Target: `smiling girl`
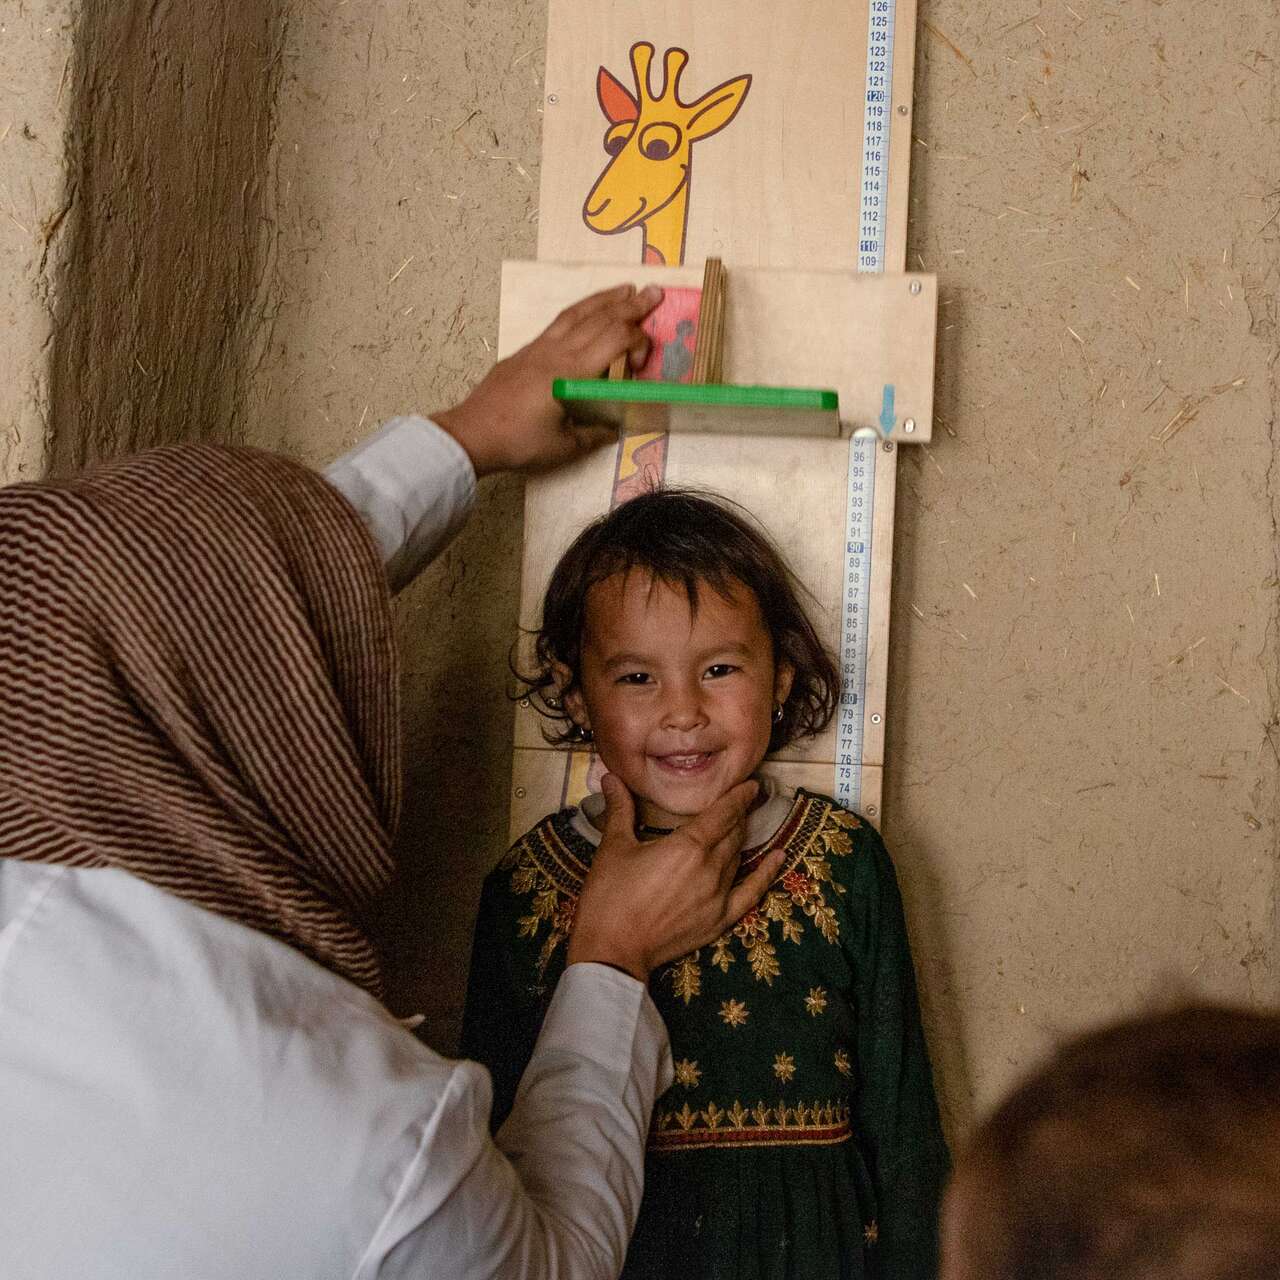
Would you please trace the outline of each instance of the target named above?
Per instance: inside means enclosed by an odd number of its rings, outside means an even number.
[[[711,945],[658,970],[650,986],[670,1032],[675,1085],[655,1111],[647,1158],[645,1196],[623,1276],[800,1280],[867,1277],[922,1278],[935,1274],[937,1203],[949,1160],[939,1124],[899,894],[891,862],[876,831],[826,797],[762,780],[742,859],[743,874],[780,849],[785,859],[761,904]],[[801,587],[765,536],[739,511],[713,496],[668,489],[637,497],[586,527],[559,562],[548,587],[528,687],[562,742],[591,742],[603,763],[633,793],[640,837],[662,835],[699,814],[729,788],[756,775],[767,754],[826,727],[838,696],[838,672],[800,604]],[[579,892],[602,833],[604,797],[548,816],[516,843],[485,883],[476,931],[462,1050],[489,1067],[494,1081],[494,1127],[506,1118],[560,970]]]

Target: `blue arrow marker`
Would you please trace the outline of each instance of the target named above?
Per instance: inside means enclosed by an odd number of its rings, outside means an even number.
[[[895,388],[893,384],[885,384],[883,391],[882,409],[879,420],[883,435],[888,435],[892,432],[895,422],[894,406],[895,398]]]

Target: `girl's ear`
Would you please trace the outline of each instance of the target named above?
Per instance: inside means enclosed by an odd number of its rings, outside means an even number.
[[[570,717],[579,728],[586,730],[591,730],[590,718],[580,689],[575,689],[563,696],[563,704]]]
[[[558,662],[553,664],[552,668],[557,684],[557,696],[560,700],[564,710],[579,728],[590,729],[589,715],[580,688],[576,687],[570,688],[573,683],[573,674],[567,666]]]
[[[780,661],[777,667],[774,685],[774,700],[777,705],[785,704],[793,686],[795,671],[793,665],[785,661]]]

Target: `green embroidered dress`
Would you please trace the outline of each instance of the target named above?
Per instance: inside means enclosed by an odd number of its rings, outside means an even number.
[[[785,815],[773,835],[743,858],[747,868],[781,844],[789,851],[781,872],[760,904],[717,941],[655,972],[650,989],[669,1030],[676,1082],[655,1108],[647,1158],[645,1194],[623,1277],[642,1280],[923,1280],[936,1274],[936,1214],[949,1161],[938,1118],[901,905],[892,863],[876,831],[829,799],[801,791],[775,803]],[[580,811],[570,808],[546,818],[515,844],[485,883],[476,932],[463,1033],[463,1052],[489,1067],[494,1081],[494,1127],[506,1118],[564,960],[565,941],[594,846]]]

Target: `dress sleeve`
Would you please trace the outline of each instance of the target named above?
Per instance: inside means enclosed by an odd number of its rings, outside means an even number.
[[[416,415],[392,419],[324,470],[324,476],[352,504],[380,548],[393,592],[404,588],[444,547],[465,521],[474,499],[476,483],[474,468],[461,445],[437,425]]]
[[[510,1116],[494,1141],[488,1133],[489,1092],[486,1074],[471,1062],[458,1064],[445,1094],[425,1123],[417,1154],[395,1190],[392,1205],[355,1274],[355,1280],[418,1280],[429,1275],[455,1280],[614,1280],[621,1270],[641,1199],[644,1146],[655,1096],[670,1078],[670,1054],[664,1026],[643,984],[604,966],[582,963],[568,968],[558,985]]]
[[[504,866],[489,875],[484,884],[474,935],[462,1028],[460,1053],[488,1068],[493,1084],[493,1127],[495,1131],[511,1111],[521,1077],[530,1060],[561,965],[552,973],[539,975],[537,948],[521,930],[520,917],[525,906],[510,888],[510,873]]]
[[[870,1256],[877,1260],[874,1274],[882,1280],[929,1280],[937,1274],[937,1223],[940,1197],[951,1163],[939,1119],[928,1053],[920,1020],[914,971],[900,895],[892,863],[877,831],[866,823],[852,832],[854,851],[849,910],[855,924],[847,945],[853,967],[857,1025],[858,1082],[855,1131],[876,1188],[878,1205],[877,1240]]]

